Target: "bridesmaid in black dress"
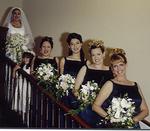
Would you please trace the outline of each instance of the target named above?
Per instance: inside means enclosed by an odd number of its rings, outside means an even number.
[[[40,55],[35,57],[32,62],[31,71],[34,73],[36,73],[36,69],[43,63],[44,64],[48,64],[48,63],[50,64],[56,69],[54,73],[56,75],[58,75],[59,66],[58,65],[59,62],[57,57],[53,57],[51,56],[51,52],[53,48],[53,41],[51,37],[47,37],[47,36],[43,38],[40,44]],[[55,96],[55,87],[53,86],[54,87],[50,89],[52,89],[52,92]]]
[[[54,68],[58,70],[59,66],[58,65],[59,62],[57,57],[53,57],[51,56],[51,52],[53,48],[53,41],[51,37],[46,37],[48,36],[44,37],[43,38],[40,44],[40,54],[33,59],[32,63],[31,70],[33,74],[36,72],[36,68],[38,68],[42,63],[46,64],[50,63]],[[46,103],[45,105],[43,101],[43,105],[42,105],[41,100],[41,92],[36,90],[36,88],[32,88],[32,105],[31,103],[33,114],[32,118],[33,120],[36,119],[36,113],[37,113],[41,114],[40,113],[41,106],[44,106],[43,107],[43,108],[47,108],[46,105]],[[48,123],[53,123],[52,122],[52,118],[51,120],[52,115],[51,112],[48,112],[47,115],[48,119]],[[52,110],[52,102],[49,98],[48,103],[48,109],[51,110]],[[36,106],[37,108],[38,106],[39,111],[38,109],[39,112],[37,112]],[[36,124],[34,120],[33,122],[33,125]],[[38,104],[37,101],[37,95],[38,97]],[[40,123],[39,121],[40,119],[37,121]],[[58,72],[55,73],[58,74]],[[52,124],[48,124],[50,125]]]
[[[124,97],[125,94],[128,94],[128,97],[132,99],[133,102],[135,102],[135,112],[133,116],[133,121],[135,124],[136,125],[132,128],[140,128],[139,123],[139,121],[143,120],[148,114],[148,108],[139,86],[138,86],[136,82],[131,81],[127,79],[126,75],[126,71],[127,61],[125,55],[122,53],[116,53],[118,54],[113,54],[111,57],[111,67],[114,75],[114,79],[107,81],[104,85],[100,91],[98,96],[95,101],[93,105],[93,110],[99,114],[101,119],[103,118],[103,119],[108,115],[106,111],[106,108],[108,108],[112,99],[115,97]],[[97,127],[102,128],[108,128],[108,126],[106,125],[100,125]],[[112,126],[111,128],[113,128]]]
[[[84,53],[82,49],[82,43],[83,45],[82,36],[80,34],[74,33],[70,33],[68,36],[66,41],[67,41],[69,48],[69,56],[65,57],[62,58],[60,62],[60,74],[69,74],[73,77],[76,78],[77,74],[80,69],[85,63]],[[68,108],[73,109],[77,108],[78,106],[78,102],[76,98],[72,92],[72,90],[70,90],[68,94],[68,95],[63,96],[61,99],[61,100]],[[61,125],[59,126],[64,127],[65,127],[65,118],[63,112],[61,115]],[[69,126],[71,127],[72,125],[71,120],[67,122],[68,124],[68,128]]]
[[[68,36],[66,41],[67,41],[69,48],[69,56],[65,57],[62,58],[60,62],[60,74],[69,74],[73,77],[76,78],[77,74],[80,69],[85,63],[84,53],[82,49],[82,43],[83,45],[82,36],[80,34],[74,33],[70,33]],[[75,108],[77,106],[75,102],[76,100],[73,94],[72,95],[72,91],[70,89],[68,96],[64,96],[62,99],[65,104],[70,108]]]
[[[88,65],[83,66],[80,70],[77,76],[75,84],[75,88],[74,92],[77,97],[78,95],[78,91],[83,83],[83,85],[85,84],[89,81],[90,81],[94,80],[99,86],[100,87],[108,80],[112,78],[113,78],[112,72],[111,71],[109,67],[104,65],[103,61],[105,56],[105,48],[102,41],[92,41],[91,44],[89,51],[92,61],[92,63]],[[96,120],[97,116],[96,113],[92,111],[91,105],[89,105],[86,109],[79,113],[80,117],[83,119],[89,124],[93,127],[95,127],[95,126],[97,119]]]
[[[40,44],[40,55],[35,57],[32,62],[32,66],[31,71],[34,72],[35,72],[36,68],[38,67],[43,63],[45,64],[50,63],[54,68],[58,70],[59,69],[58,62],[59,64],[58,58],[54,57],[51,56],[51,52],[53,48],[53,42],[51,37],[47,37],[47,36],[43,38]]]

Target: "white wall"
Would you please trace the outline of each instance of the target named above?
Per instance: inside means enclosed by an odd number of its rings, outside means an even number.
[[[7,10],[11,7],[16,6],[22,8],[22,6],[23,0],[0,0],[0,25],[2,25],[3,21],[4,17],[5,19],[5,14],[7,14]]]
[[[59,39],[62,33],[67,32],[76,32],[82,34],[84,40],[91,38],[100,39],[104,40],[106,47],[119,47],[125,49],[128,59],[128,72],[127,74],[131,80],[137,81],[140,85],[150,110],[150,98],[149,94],[150,90],[150,82],[149,78],[150,70],[150,59],[149,61],[150,52],[150,0],[23,0],[23,8],[26,13],[32,29],[35,38],[36,37],[42,35],[42,36],[46,35],[51,36],[54,38],[55,45],[54,46],[53,55],[62,56],[62,47]],[[146,118],[150,121],[150,116]],[[2,11],[4,12],[4,7]]]

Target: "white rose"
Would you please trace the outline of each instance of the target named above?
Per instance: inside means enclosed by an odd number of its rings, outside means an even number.
[[[121,101],[121,106],[124,108],[129,108],[131,104],[127,102],[127,100],[123,98]]]
[[[69,93],[67,89],[66,92],[67,97]]]
[[[68,86],[66,82],[61,82],[60,86],[64,89],[62,90],[66,90]]]
[[[110,122],[112,123],[116,122],[120,122],[120,120],[113,117],[111,117]]]
[[[60,87],[57,83],[56,88],[56,89],[60,89],[58,88]]]
[[[82,87],[81,91],[85,94],[87,94],[89,91],[87,86],[86,85],[82,85]]]
[[[114,108],[118,108],[120,105],[120,103],[117,98],[113,98],[112,101],[112,107]]]
[[[39,72],[39,75],[42,76],[43,76],[44,73],[43,72]]]
[[[46,74],[43,78],[44,80],[48,80],[49,78],[48,74],[47,76]]]
[[[94,90],[94,87],[92,86],[90,86],[90,90]]]

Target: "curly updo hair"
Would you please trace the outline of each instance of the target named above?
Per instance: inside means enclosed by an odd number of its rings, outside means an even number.
[[[104,43],[102,40],[91,40],[89,43],[89,52],[91,55],[91,50],[93,49],[100,48],[103,54],[105,52],[105,48]]]
[[[121,61],[126,64],[127,64],[127,59],[125,55],[126,55],[125,51],[123,49],[119,48],[116,48],[112,50],[112,53],[110,59],[111,67],[113,63],[113,62],[117,61]]]

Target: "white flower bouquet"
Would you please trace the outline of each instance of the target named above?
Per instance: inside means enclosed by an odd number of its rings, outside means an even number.
[[[42,63],[36,70],[36,73],[35,74],[37,78],[38,82],[38,84],[42,85],[45,89],[51,89],[49,90],[54,91],[57,81],[57,76],[58,78],[57,73],[57,71],[50,63],[46,64]]]
[[[91,104],[93,104],[94,101],[100,89],[100,88],[97,83],[96,83],[93,81],[88,81],[86,84],[81,86],[81,88],[78,93],[79,94],[77,98],[80,104],[79,103],[79,108],[77,109],[70,110],[70,113],[68,114],[73,114],[71,115],[77,114],[81,111],[82,111]]]
[[[88,105],[93,103],[96,97],[98,92],[99,92],[100,88],[99,89],[98,84],[93,81],[88,81],[86,84],[81,86],[82,87],[79,91],[78,100],[86,107]]]
[[[75,78],[73,77],[69,74],[64,74],[66,75],[62,74],[58,79],[58,81],[56,85],[57,92],[56,93],[57,97],[60,98],[63,96],[66,96],[64,95],[68,96],[69,90],[72,90],[74,87],[75,82]]]
[[[22,54],[24,50],[23,46],[24,48],[24,43],[26,43],[26,40],[24,36],[18,33],[14,33],[16,34],[11,34],[11,35],[7,37],[6,46],[7,54],[8,56],[15,55],[13,56],[17,57],[12,59],[16,62],[20,62],[21,60]]]
[[[133,100],[129,98],[127,94],[122,98],[120,97],[115,98],[115,97],[112,99],[111,104],[107,109],[108,116],[105,118],[109,120],[109,123],[110,127],[115,128],[133,128],[134,124],[134,122],[132,118],[135,112],[135,106]]]
[[[15,48],[20,47],[25,43],[26,43],[26,40],[24,36],[18,33],[14,33],[16,34],[11,34],[11,35],[7,37],[7,41],[9,45],[7,45],[11,48]]]

